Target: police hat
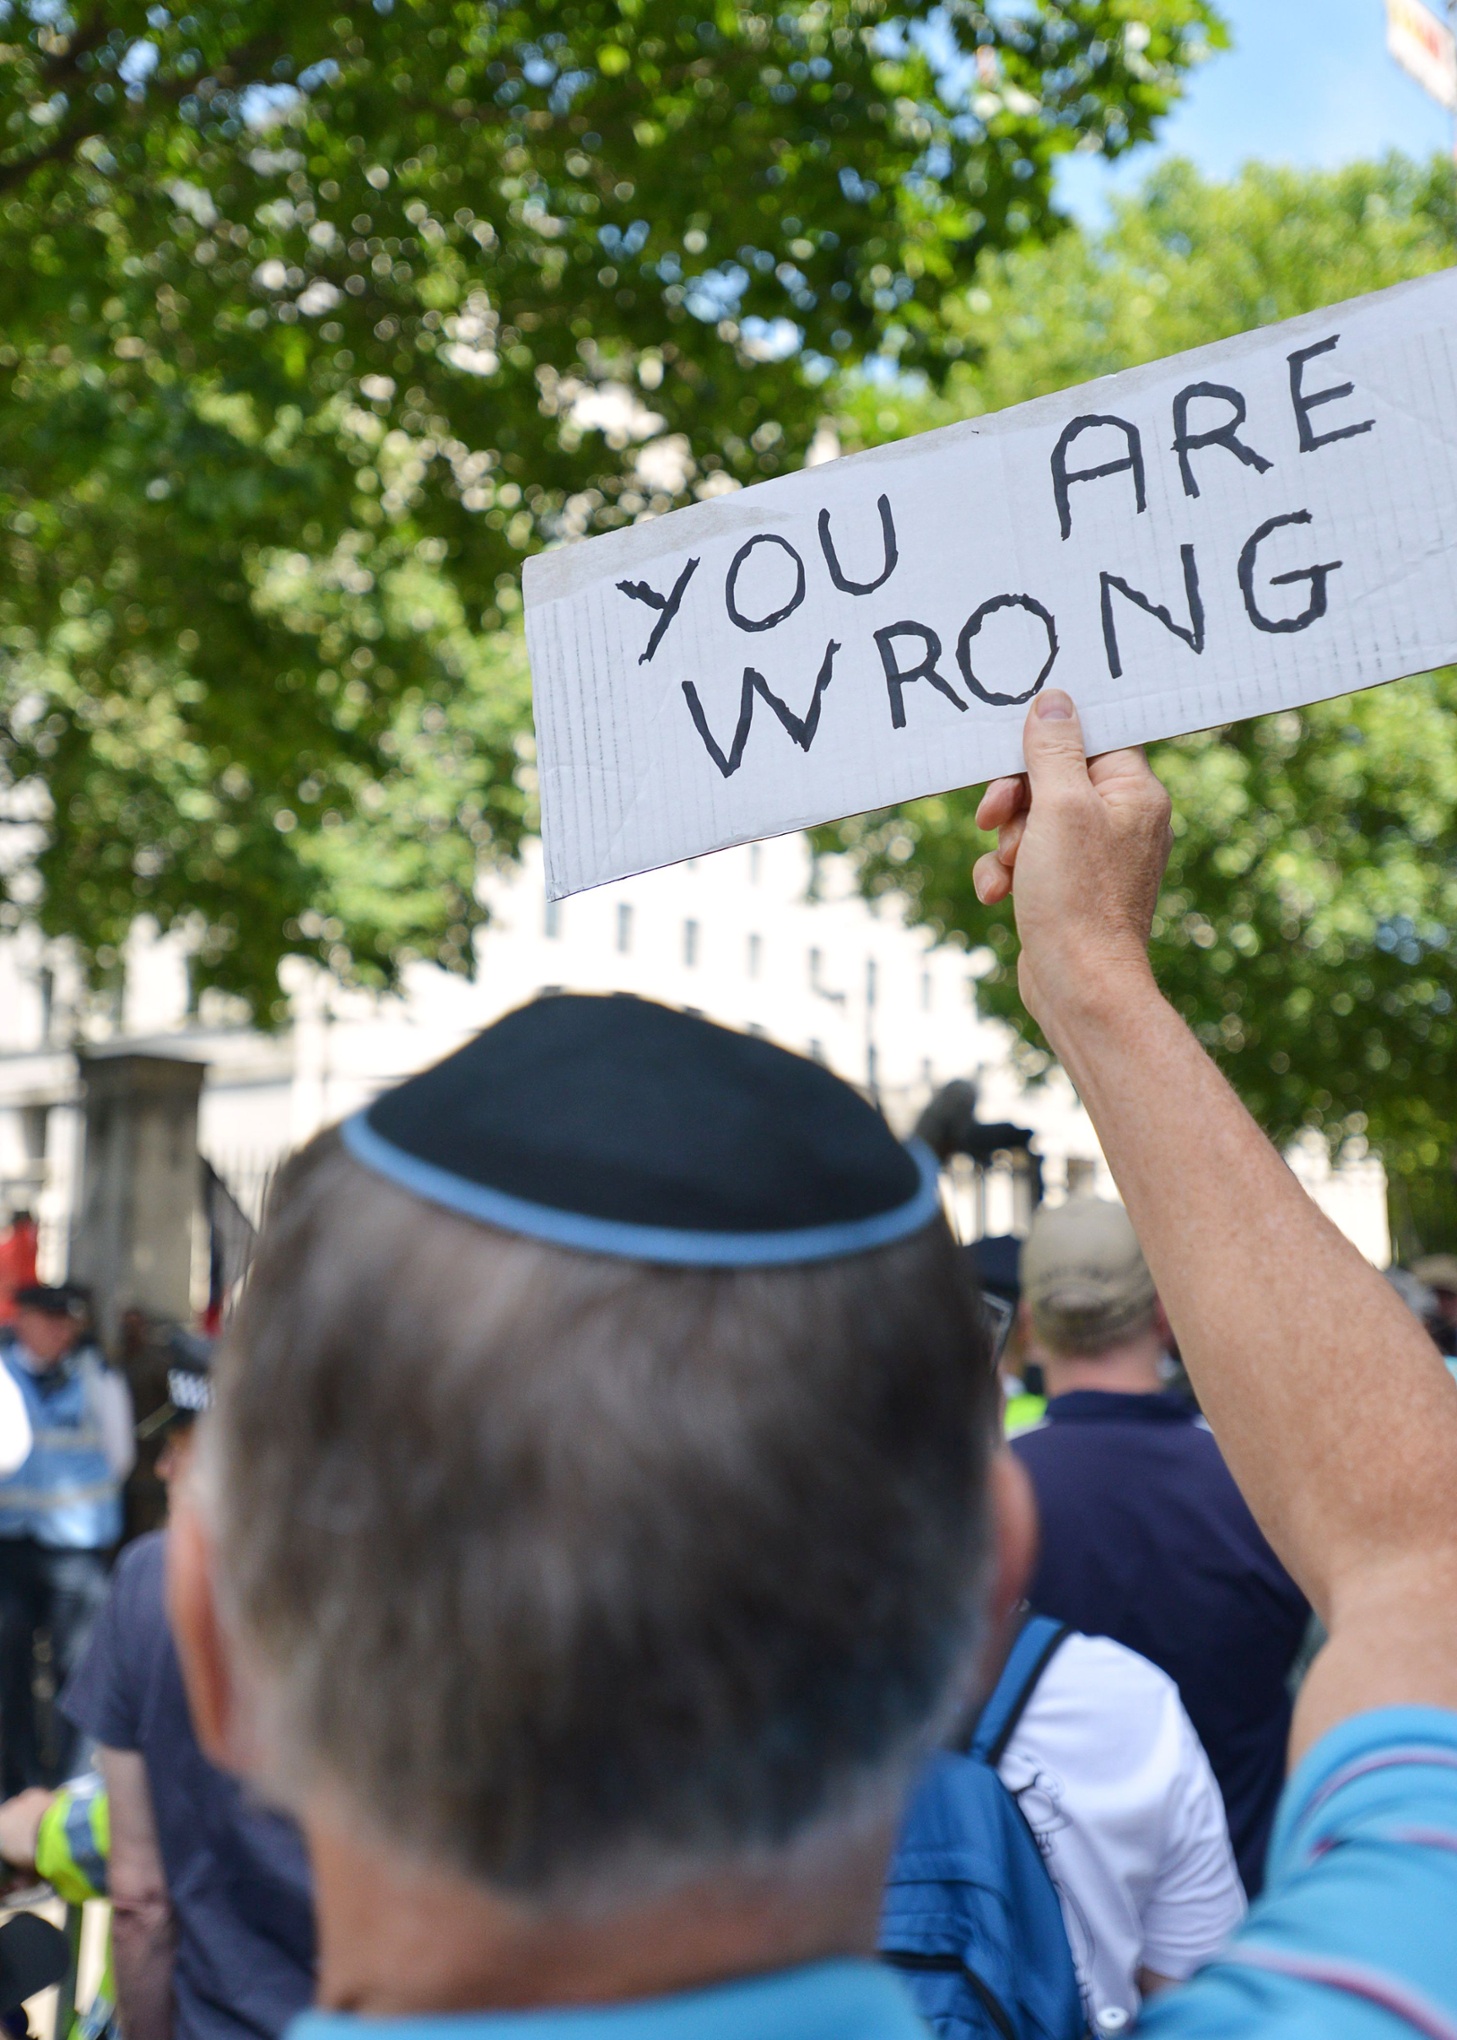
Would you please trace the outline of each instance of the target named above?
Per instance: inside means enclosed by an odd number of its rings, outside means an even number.
[[[211,1408],[213,1399],[211,1375],[214,1342],[202,1334],[175,1328],[167,1340],[170,1363],[167,1374],[167,1400],[136,1425],[136,1436],[143,1441],[180,1423],[190,1423]]]
[[[1020,1270],[1022,1239],[1012,1235],[983,1236],[964,1249],[975,1268],[982,1292],[994,1292],[1015,1306],[1021,1298]]]
[[[57,1284],[36,1283],[19,1287],[12,1293],[15,1306],[48,1315],[81,1318],[87,1314],[90,1304],[90,1292],[80,1284],[68,1281]]]

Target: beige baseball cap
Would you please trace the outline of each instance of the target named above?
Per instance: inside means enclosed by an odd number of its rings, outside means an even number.
[[[1021,1283],[1036,1335],[1055,1351],[1066,1355],[1097,1352],[1146,1319],[1156,1299],[1155,1287],[1133,1227],[1122,1205],[1080,1196],[1054,1209],[1038,1209],[1021,1255]]]
[[[1457,1294],[1457,1255],[1438,1253],[1420,1258],[1412,1264],[1411,1273],[1430,1288]]]

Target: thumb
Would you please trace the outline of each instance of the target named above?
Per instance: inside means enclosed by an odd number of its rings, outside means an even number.
[[[1051,791],[1059,786],[1086,785],[1087,763],[1081,724],[1071,697],[1061,689],[1050,689],[1036,696],[1024,725],[1024,759],[1034,799],[1039,786]]]

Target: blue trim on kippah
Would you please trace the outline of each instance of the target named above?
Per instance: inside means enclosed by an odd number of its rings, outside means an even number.
[[[941,1210],[937,1160],[921,1142],[908,1143],[921,1180],[911,1199],[891,1211],[861,1219],[791,1231],[762,1233],[690,1231],[604,1219],[535,1203],[464,1178],[403,1151],[368,1125],[367,1110],[352,1114],[341,1126],[341,1138],[355,1160],[413,1195],[474,1220],[556,1246],[641,1262],[696,1267],[741,1268],[783,1266],[845,1257],[899,1241],[928,1225]]]

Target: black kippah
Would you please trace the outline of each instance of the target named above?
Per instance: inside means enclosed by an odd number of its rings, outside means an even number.
[[[649,1262],[731,1267],[785,1265],[849,1255],[903,1238],[927,1225],[940,1210],[935,1161],[926,1150],[902,1147],[876,1110],[827,1069],[767,1042],[635,997],[558,995],[518,1008],[438,1065],[405,1082],[344,1123],[343,1139],[356,1160],[418,1196],[469,1217],[558,1245]]]

